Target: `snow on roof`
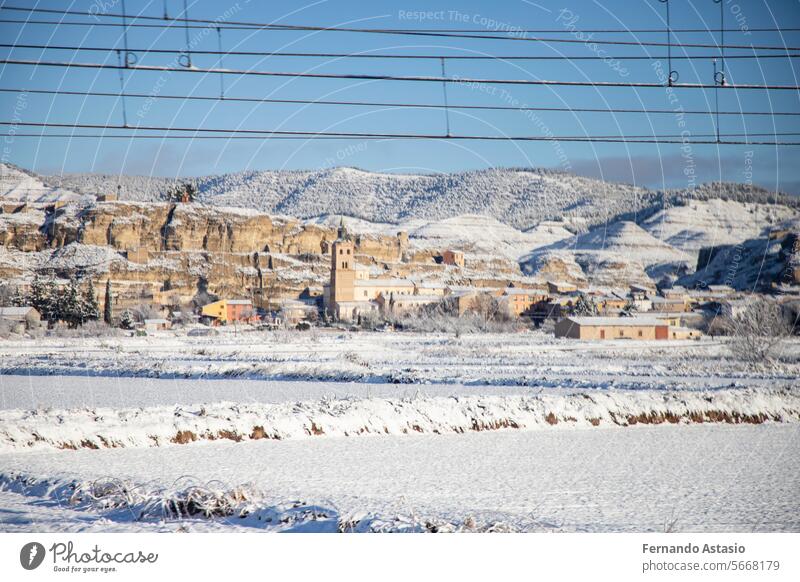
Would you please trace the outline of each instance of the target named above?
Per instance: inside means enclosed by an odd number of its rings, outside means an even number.
[[[568,320],[579,325],[588,326],[664,326],[664,322],[658,319],[650,317],[567,317]]]
[[[416,283],[416,287],[424,289],[429,289],[433,288],[436,289],[441,288],[445,288],[449,285],[441,281],[433,281],[429,280],[427,281],[421,281]]]
[[[395,298],[395,301],[399,303],[429,303],[441,301],[442,297],[438,295],[407,295]]]
[[[149,324],[166,324],[170,322],[166,319],[162,318],[154,318],[152,319],[145,319],[144,322],[146,325]]]
[[[677,298],[667,298],[658,296],[654,296],[649,299],[654,303],[674,303],[679,304],[677,303],[683,304],[685,299]]]
[[[252,301],[251,300],[239,299],[230,299],[232,300],[227,300],[227,303],[231,305],[251,305]]]
[[[368,280],[355,280],[355,287],[414,287],[414,283],[412,281],[405,279],[372,279]]]
[[[536,289],[514,288],[507,288],[503,291],[505,295],[545,295],[548,293],[542,290]]]

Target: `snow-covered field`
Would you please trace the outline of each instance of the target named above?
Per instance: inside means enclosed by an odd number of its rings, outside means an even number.
[[[210,337],[188,337],[179,332],[139,338],[70,339],[0,342],[0,531],[94,531],[257,530],[292,531],[800,531],[800,344],[786,343],[781,363],[756,369],[731,359],[723,340],[672,342],[570,342],[537,333],[450,336],[399,333],[297,332],[239,332]]]

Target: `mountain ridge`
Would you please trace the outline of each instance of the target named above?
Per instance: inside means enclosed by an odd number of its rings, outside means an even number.
[[[800,198],[743,184],[719,183],[705,184],[693,190],[652,190],[634,185],[600,181],[546,168],[495,168],[443,174],[387,174],[345,167],[317,170],[252,170],[197,178],[181,179],[125,175],[77,174],[38,177],[47,187],[65,189],[81,194],[114,194],[121,185],[122,200],[163,201],[170,189],[183,182],[193,183],[198,191],[197,201],[214,205],[250,208],[269,213],[289,215],[304,219],[327,214],[344,214],[374,222],[399,223],[418,218],[440,220],[465,215],[486,215],[521,230],[532,228],[543,221],[562,220],[574,230],[584,232],[602,224],[622,220],[641,221],[663,209],[692,200],[720,199],[800,207]]]

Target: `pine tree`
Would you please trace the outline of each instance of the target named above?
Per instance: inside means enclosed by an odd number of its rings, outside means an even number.
[[[112,325],[113,317],[112,295],[110,279],[108,279],[106,283],[104,302],[104,309],[103,318],[106,324]]]
[[[71,278],[66,288],[61,295],[57,308],[57,319],[65,321],[72,328],[76,327],[82,323],[82,309],[80,292],[76,278]]]
[[[573,309],[573,313],[576,315],[581,316],[597,315],[598,311],[597,307],[593,299],[587,299],[585,295],[581,295],[577,300]]]
[[[54,279],[51,277],[46,279],[37,273],[32,282],[30,292],[27,298],[28,304],[36,309],[44,320],[50,322],[57,321],[59,314],[59,294]]]
[[[92,320],[98,320],[100,316],[99,306],[95,292],[92,279],[89,278],[88,286],[84,294],[83,299],[80,305],[81,309],[81,316],[80,323],[81,325],[86,322]]]

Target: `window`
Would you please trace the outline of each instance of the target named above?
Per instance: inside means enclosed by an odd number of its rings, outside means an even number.
[[[346,251],[346,254],[349,255],[350,255],[350,251],[349,247]]]
[[[342,250],[344,249],[339,249],[340,256],[341,255],[342,255],[344,251]]]
[[[643,335],[643,334],[642,330],[639,330],[638,333],[638,337],[642,337]]]
[[[368,294],[367,290],[364,290],[363,295],[366,297]]]
[[[621,328],[619,331],[619,335],[620,337],[624,336],[624,332]]]

